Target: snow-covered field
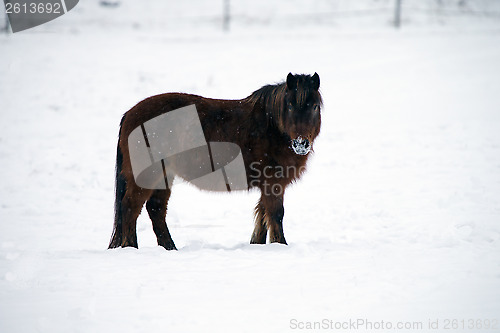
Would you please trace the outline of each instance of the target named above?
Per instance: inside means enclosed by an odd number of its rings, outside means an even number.
[[[94,1],[82,1],[73,11],[49,24],[14,35],[0,35],[0,332],[276,332],[301,331],[297,326],[326,319],[336,324],[364,318],[375,323],[422,322],[422,329],[412,328],[405,331],[429,331],[429,322],[439,320],[438,332],[478,331],[478,322],[486,327],[486,320],[496,320],[496,331],[500,326],[500,21],[471,18],[466,26],[457,24],[410,25],[397,32],[385,21],[374,29],[352,27],[353,23],[297,26],[287,24],[245,26],[245,21],[236,22],[232,31],[224,34],[211,19],[175,31],[169,24],[143,19],[129,1],[116,8],[102,8]],[[286,194],[284,228],[289,245],[248,245],[253,226],[253,209],[259,193],[219,194],[201,192],[186,184],[175,185],[166,220],[179,251],[170,253],[157,246],[149,219],[143,213],[138,222],[139,249],[106,249],[112,230],[115,150],[120,116],[146,96],[169,91],[181,91],[222,98],[243,98],[264,84],[282,81],[288,72],[320,75],[324,101],[322,130],[306,175]],[[168,6],[159,0],[147,2],[149,16],[159,17]],[[446,320],[465,320],[465,330],[445,329]]]

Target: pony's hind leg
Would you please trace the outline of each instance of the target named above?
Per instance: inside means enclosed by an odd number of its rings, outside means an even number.
[[[165,190],[155,190],[152,195],[149,199],[146,204],[146,208],[150,217],[152,221],[153,229],[157,238],[158,245],[163,247],[168,250],[177,250],[175,245],[172,239],[165,220],[166,216],[167,208],[168,201],[171,194],[171,189]]]
[[[265,219],[265,209],[260,200],[255,209],[255,227],[251,239],[250,244],[265,244],[267,236],[267,227]]]
[[[129,246],[138,248],[136,228],[137,219],[146,200],[151,196],[152,190],[140,188],[134,184],[130,184],[123,198],[121,209],[123,218],[122,225],[122,237],[121,246],[125,247]]]

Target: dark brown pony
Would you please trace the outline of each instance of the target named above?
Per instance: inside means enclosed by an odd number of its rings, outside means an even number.
[[[305,167],[313,141],[319,135],[321,122],[320,111],[322,100],[319,91],[320,80],[318,74],[310,75],[293,75],[289,73],[285,82],[260,88],[244,99],[238,100],[221,100],[180,93],[167,93],[148,98],[140,102],[125,114],[121,121],[117,151],[116,172],[116,190],[114,230],[110,241],[109,248],[132,246],[137,248],[136,221],[144,204],[151,219],[158,244],[168,250],[176,249],[165,221],[168,201],[171,194],[171,188],[161,189],[148,189],[140,187],[135,183],[130,156],[128,138],[134,129],[151,119],[176,109],[195,104],[205,138],[207,142],[230,142],[238,145],[241,150],[245,167],[248,189],[257,188],[261,190],[261,197],[255,209],[255,226],[250,243],[265,245],[268,231],[270,242],[286,243],[283,231],[283,219],[284,213],[283,200],[286,187],[300,177]]]

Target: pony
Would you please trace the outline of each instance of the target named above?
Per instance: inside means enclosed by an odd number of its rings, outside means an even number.
[[[146,98],[133,107],[123,115],[120,124],[116,158],[114,224],[109,248],[124,247],[138,247],[136,228],[136,222],[144,204],[151,221],[158,245],[168,250],[177,250],[166,223],[167,206],[171,193],[172,178],[168,180],[166,188],[147,188],[139,186],[134,175],[130,137],[135,129],[142,128],[146,122],[175,110],[194,105],[199,118],[205,141],[213,143],[227,142],[237,145],[241,153],[246,179],[245,190],[258,189],[261,195],[255,209],[255,226],[250,240],[250,244],[265,244],[269,233],[269,242],[287,244],[283,229],[284,207],[284,196],[287,186],[299,179],[305,170],[307,160],[311,154],[313,143],[320,132],[321,120],[322,97],[319,91],[320,79],[318,74],[310,75],[289,73],[284,81],[278,84],[266,85],[255,91],[245,98],[237,100],[212,99],[185,93],[166,93]],[[165,166],[162,160],[163,171]]]

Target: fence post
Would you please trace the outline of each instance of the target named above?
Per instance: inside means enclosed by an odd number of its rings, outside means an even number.
[[[229,31],[230,17],[230,0],[223,0],[223,30],[225,31]]]
[[[395,15],[394,22],[395,28],[399,28],[401,24],[401,4],[402,0],[396,0],[395,9]]]

